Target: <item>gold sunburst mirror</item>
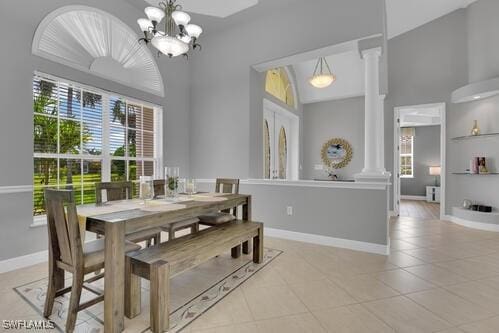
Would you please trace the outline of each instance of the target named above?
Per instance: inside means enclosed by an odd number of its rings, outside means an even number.
[[[338,169],[346,167],[352,159],[353,153],[351,146],[348,141],[341,138],[334,138],[327,141],[322,147],[321,154],[322,160],[325,165],[330,168]]]

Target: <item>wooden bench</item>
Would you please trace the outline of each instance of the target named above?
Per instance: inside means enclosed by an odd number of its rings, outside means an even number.
[[[253,262],[260,264],[263,260],[263,224],[258,222],[237,220],[217,226],[164,243],[130,253],[126,258],[125,299],[125,315],[130,319],[140,314],[141,301],[140,277],[150,280],[150,311],[151,331],[156,333],[169,331],[169,279],[179,274],[197,266],[248,240],[253,239]]]

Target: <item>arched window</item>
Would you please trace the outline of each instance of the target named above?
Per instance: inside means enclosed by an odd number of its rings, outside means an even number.
[[[164,97],[164,88],[162,78],[153,55],[147,47],[137,42],[138,37],[132,29],[115,16],[96,8],[77,5],[72,5],[59,8],[47,15],[38,26],[33,39],[32,50],[34,54],[62,64],[100,76],[159,96]]]
[[[291,81],[285,68],[281,66],[281,68],[272,69],[267,71],[266,76],[265,87],[265,91],[276,98],[288,105],[294,108],[295,106],[295,98]]]

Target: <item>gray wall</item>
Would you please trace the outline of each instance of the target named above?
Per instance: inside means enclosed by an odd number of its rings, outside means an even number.
[[[393,158],[394,154],[393,129],[394,107],[403,106],[447,102],[447,115],[451,117],[457,106],[450,103],[450,96],[452,91],[468,83],[467,56],[467,36],[466,9],[460,9],[425,25],[389,40],[388,45],[388,66],[389,92],[385,101],[385,167],[393,173]],[[447,166],[451,169],[451,159],[447,158]],[[389,207],[393,207],[393,202],[391,198]],[[451,144],[448,139],[447,145]],[[451,192],[448,187],[447,192]]]
[[[387,246],[387,228],[388,224],[387,205],[387,190],[369,189],[324,188],[287,185],[269,185],[241,184],[240,193],[252,194],[252,219],[264,222],[266,228],[270,228],[364,242]],[[199,190],[213,191],[214,183],[203,183],[199,185]],[[287,216],[287,206],[293,206],[293,216]],[[360,202],[363,209],[357,209]]]
[[[189,76],[187,63],[182,59],[169,60],[165,58],[158,59],[158,63],[166,88],[166,97],[162,98],[48,61],[31,54],[31,44],[35,30],[39,23],[48,13],[61,6],[82,3],[77,1],[48,0],[43,2],[32,0],[22,2],[11,0],[0,1],[0,38],[4,46],[0,54],[0,93],[2,121],[0,125],[0,154],[5,157],[1,161],[0,186],[32,185],[33,172],[33,141],[32,132],[33,120],[32,97],[32,82],[33,72],[37,70],[85,84],[112,91],[131,97],[161,105],[164,109],[164,160],[166,164],[174,164],[180,166],[184,172],[189,172]],[[29,227],[32,222],[32,193],[0,194],[1,229],[0,238],[0,260],[42,250],[47,248],[45,227],[35,228]],[[126,1],[116,0],[99,1],[89,0],[84,4],[102,9],[118,17],[136,30],[136,19],[143,15],[138,9]]]
[[[250,166],[260,168],[253,160],[258,158],[258,140],[250,140],[261,134],[261,121],[251,113],[255,112],[251,107],[256,107],[256,112],[262,111],[257,106],[260,101],[252,101],[258,94],[251,93],[250,85],[255,83],[250,67],[255,64],[310,50],[383,32],[384,0],[318,0],[310,2],[294,1],[289,5],[276,8],[278,15],[274,12],[264,13],[250,21],[245,21],[207,36],[203,40],[203,52],[193,57],[191,104],[192,129],[191,154],[191,169],[194,176],[200,178],[214,178],[218,176],[246,178],[259,172],[250,170]],[[314,29],[305,29],[306,13],[314,13]],[[232,19],[237,21],[237,16]]]
[[[346,140],[351,144],[353,152],[353,157],[349,165],[344,168],[336,170],[335,173],[342,179],[353,179],[353,175],[360,172],[364,165],[364,97],[358,97],[340,100],[323,102],[317,103],[305,104],[303,108],[303,134],[304,148],[303,179],[322,179],[327,178],[326,172],[322,170],[314,170],[316,164],[322,165],[321,152],[322,147],[325,142],[332,138],[342,138]]]
[[[414,178],[401,178],[401,195],[420,196],[426,196],[426,186],[430,186],[435,184],[435,177],[429,175],[429,166],[440,166],[440,126],[423,126],[415,128],[414,149]]]

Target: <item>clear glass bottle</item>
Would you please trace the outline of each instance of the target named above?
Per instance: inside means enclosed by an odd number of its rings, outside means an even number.
[[[144,201],[145,205],[147,200],[152,200],[154,197],[154,192],[153,177],[149,176],[140,176],[139,179],[139,198]]]
[[[471,135],[476,136],[480,135],[480,127],[479,129],[477,120],[474,120],[474,125],[471,131]]]
[[[174,199],[178,196],[179,176],[180,172],[179,171],[179,167],[165,167],[165,178],[166,182],[165,187],[165,197],[168,199]]]

